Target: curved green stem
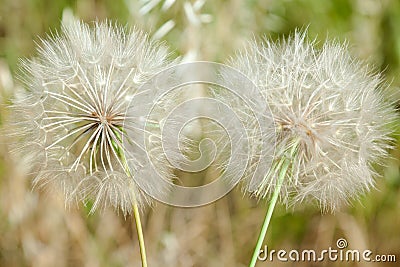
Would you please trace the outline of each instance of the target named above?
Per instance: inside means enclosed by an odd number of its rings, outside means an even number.
[[[253,254],[249,267],[253,267],[256,265],[262,244],[265,238],[271,218],[277,201],[279,196],[280,191],[290,163],[288,159],[283,159],[283,163],[281,167],[282,168],[280,172],[279,173],[278,182],[276,187],[273,193],[263,225],[254,251]]]

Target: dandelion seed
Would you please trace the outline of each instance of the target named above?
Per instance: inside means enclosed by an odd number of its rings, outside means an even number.
[[[270,205],[250,266],[255,266],[259,249],[266,233],[275,204],[279,198],[288,205],[309,202],[317,202],[323,211],[334,211],[344,204],[370,189],[374,184],[375,171],[372,165],[386,156],[391,142],[391,131],[389,126],[395,117],[394,109],[384,101],[380,91],[383,87],[380,75],[372,72],[363,64],[350,56],[347,46],[334,42],[326,42],[321,49],[317,49],[314,42],[306,41],[306,34],[296,33],[293,38],[276,44],[266,41],[260,44],[253,42],[247,50],[243,51],[233,60],[232,65],[244,73],[259,87],[271,109],[276,126],[277,138],[274,161],[270,170],[256,188],[254,194],[261,198],[270,198]]]
[[[37,173],[33,183],[39,186],[61,187],[68,201],[75,200],[93,200],[92,212],[101,207],[111,206],[125,214],[134,213],[143,267],[147,266],[143,234],[140,221],[139,206],[149,200],[133,180],[139,178],[134,176],[145,166],[148,156],[155,156],[154,152],[147,154],[139,144],[133,152],[125,148],[125,143],[140,144],[144,134],[128,135],[129,127],[145,123],[142,117],[128,115],[127,110],[131,101],[139,92],[140,87],[152,76],[168,66],[167,49],[150,41],[146,35],[136,30],[130,31],[107,22],[95,24],[93,28],[81,22],[70,19],[64,22],[60,33],[56,33],[41,41],[36,58],[23,61],[22,68],[26,90],[17,96],[11,108],[13,113],[9,132],[16,140],[16,149]],[[171,175],[166,159],[160,166],[166,178]],[[164,191],[156,184],[152,184],[153,194]],[[153,143],[156,148],[161,137],[154,133],[152,138],[159,141]],[[157,157],[158,163],[164,159]],[[129,121],[129,126],[123,122]],[[152,122],[157,126],[158,122]]]
[[[234,66],[249,76],[260,89],[270,106],[276,126],[277,138],[275,163],[270,171],[257,188],[256,193],[261,198],[270,196],[276,186],[281,167],[282,161],[286,160],[290,161],[285,180],[281,190],[281,199],[289,205],[306,201],[317,201],[323,211],[333,211],[373,186],[375,172],[372,165],[386,156],[391,142],[389,125],[394,121],[394,109],[384,101],[381,92],[382,80],[379,74],[374,74],[362,63],[349,56],[347,46],[332,42],[326,42],[320,51],[315,47],[315,43],[306,41],[306,34],[296,33],[293,38],[276,44],[266,41],[262,44],[252,43],[248,50],[241,52],[233,62]]]
[[[17,96],[11,108],[13,119],[9,131],[16,140],[17,149],[29,165],[36,168],[37,174],[33,184],[40,186],[60,186],[64,192],[68,201],[85,200],[93,200],[92,213],[98,208],[110,206],[122,211],[125,215],[132,212],[133,203],[141,205],[149,200],[138,188],[133,179],[134,171],[141,168],[142,159],[148,156],[144,153],[135,153],[135,166],[128,168],[126,159],[129,155],[121,138],[125,134],[124,121],[128,119],[125,112],[130,101],[145,81],[168,65],[166,48],[150,41],[145,34],[137,30],[130,31],[118,26],[113,26],[110,22],[95,23],[93,28],[86,24],[76,21],[71,21],[62,25],[61,33],[56,33],[41,41],[36,58],[23,61],[22,70],[26,90]],[[129,142],[136,142],[144,136],[127,136]]]

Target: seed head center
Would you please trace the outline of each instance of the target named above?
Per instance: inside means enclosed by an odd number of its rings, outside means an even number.
[[[98,114],[97,112],[93,112],[92,115],[94,117],[98,119],[101,124],[106,124],[111,125],[113,123],[113,119],[112,116],[111,116],[107,114]]]

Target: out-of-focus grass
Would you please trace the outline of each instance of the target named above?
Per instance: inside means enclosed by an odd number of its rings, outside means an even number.
[[[176,25],[163,39],[170,45],[174,56],[192,59],[223,61],[250,38],[264,36],[275,39],[291,32],[297,27],[309,29],[310,38],[349,40],[354,54],[372,63],[383,72],[391,83],[390,97],[400,99],[397,87],[400,83],[400,3],[396,0],[340,0],[336,1],[304,0],[230,1],[208,0],[199,12],[211,15],[213,21],[196,26],[190,24],[185,14],[183,6],[185,1],[178,1],[168,10],[162,11],[163,0],[147,14],[141,16],[139,10],[143,5],[136,1],[126,0],[109,1],[101,0],[88,0],[76,1],[2,0],[0,6],[0,90],[3,103],[7,101],[18,84],[13,77],[17,69],[18,58],[34,55],[34,42],[51,29],[59,29],[62,13],[69,7],[75,15],[87,21],[108,18],[123,24],[136,25],[152,33],[169,20],[173,20]],[[57,195],[31,190],[30,177],[19,162],[11,160],[5,146],[7,139],[2,137],[0,171],[0,266],[8,267],[25,266],[139,266],[138,246],[130,217],[124,218],[109,210],[89,216],[84,207],[65,209],[63,202]],[[145,212],[144,225],[150,266],[246,266],[250,258],[267,204],[243,197],[238,188],[219,201],[199,209],[179,209],[159,204]],[[340,237],[346,238],[351,249],[370,249],[376,253],[395,254],[400,262],[400,145],[392,151],[392,158],[379,170],[383,177],[377,181],[376,189],[351,206],[334,215],[321,215],[317,208],[309,207],[287,213],[284,207],[278,206],[272,220],[272,226],[265,242],[272,249],[314,248],[320,250],[335,246],[336,240]],[[317,263],[299,262],[294,266],[398,266],[388,263],[326,262]],[[293,266],[293,264],[274,262],[274,266]],[[9,116],[2,109],[1,118]],[[266,262],[258,266],[269,266]]]

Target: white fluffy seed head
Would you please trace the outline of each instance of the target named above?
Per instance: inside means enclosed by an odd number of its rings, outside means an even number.
[[[359,62],[349,54],[347,45],[327,41],[319,50],[314,42],[306,41],[306,34],[296,32],[294,36],[285,41],[274,43],[267,40],[260,43],[253,41],[246,50],[240,52],[230,63],[245,74],[259,87],[271,109],[276,126],[277,139],[275,151],[275,160],[269,172],[257,187],[256,195],[263,198],[271,195],[277,184],[278,177],[282,170],[282,163],[286,158],[290,163],[281,191],[281,199],[288,205],[306,202],[317,202],[323,211],[334,211],[345,203],[371,188],[374,184],[375,171],[373,165],[386,156],[391,142],[391,134],[390,125],[396,116],[393,107],[385,102],[381,93],[383,85],[380,75],[372,72],[363,62]]]
[[[137,158],[129,162],[137,162],[136,166],[127,167],[126,151],[122,139],[124,132],[124,120],[127,119],[126,110],[131,98],[137,93],[140,86],[152,76],[169,65],[167,48],[159,44],[149,41],[147,35],[135,29],[131,30],[106,22],[96,22],[93,26],[77,21],[72,21],[62,25],[61,33],[55,33],[40,42],[37,57],[22,62],[22,77],[26,90],[16,95],[11,108],[11,122],[7,127],[15,142],[15,149],[37,173],[34,184],[39,185],[61,186],[65,193],[67,200],[93,200],[92,212],[99,207],[112,206],[125,214],[130,213],[134,202],[142,203],[147,199],[137,187],[132,177],[136,173],[127,173],[140,169],[145,153],[134,153]],[[134,142],[143,136],[127,136],[129,142]],[[138,121],[138,125],[144,122]]]

